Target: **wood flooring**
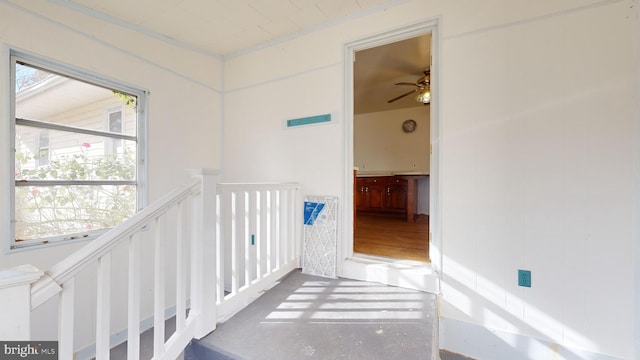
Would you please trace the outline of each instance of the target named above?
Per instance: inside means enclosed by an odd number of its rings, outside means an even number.
[[[405,217],[370,214],[357,213],[355,221],[354,252],[364,254],[399,259],[429,262],[429,243],[428,239],[429,229],[428,215],[420,215],[415,222],[407,222]]]

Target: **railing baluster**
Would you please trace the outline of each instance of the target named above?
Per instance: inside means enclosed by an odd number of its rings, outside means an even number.
[[[164,317],[165,309],[165,268],[164,264],[165,256],[165,242],[166,220],[164,215],[155,219],[155,224],[154,228],[155,234],[155,251],[154,270],[155,274],[154,279],[154,357],[161,355],[164,351],[165,321]]]
[[[111,253],[109,252],[101,257],[98,261],[97,288],[96,330],[96,360],[109,359],[110,343],[110,324],[111,270]]]
[[[293,222],[292,227],[293,231],[292,236],[294,237],[292,241],[294,243],[295,251],[295,255],[298,260],[298,266],[302,266],[302,241],[297,241],[294,239],[302,239],[303,235],[303,227],[304,217],[303,212],[304,206],[301,193],[299,189],[294,189],[294,198],[293,200],[294,204],[291,210],[291,218]]]
[[[278,267],[278,190],[271,190],[271,197],[269,215],[269,235],[270,239],[269,246],[269,267],[268,272],[271,273]]]
[[[273,253],[274,225],[273,227],[274,211],[274,191],[270,190],[267,193],[267,207],[266,211],[267,215],[267,225],[266,229],[267,239],[266,245],[267,255],[267,268],[265,274],[269,274],[272,272],[274,264]]]
[[[275,205],[274,207],[275,211],[274,228],[275,232],[274,236],[275,244],[275,248],[274,252],[275,258],[275,269],[279,269],[282,265],[281,244],[281,198],[281,191],[277,190],[276,189],[274,198],[275,200]]]
[[[191,298],[191,306],[189,316],[193,318],[197,322],[199,327],[201,323],[200,321],[202,317],[204,306],[203,285],[207,275],[203,273],[203,259],[202,255],[203,249],[203,236],[204,221],[206,221],[203,216],[204,211],[203,192],[203,187],[201,186],[198,193],[193,194],[191,198],[191,211],[189,215],[191,229],[190,240],[191,262],[190,260],[191,284],[190,294]],[[194,170],[193,177],[201,177],[203,174],[195,174]]]
[[[186,269],[187,263],[184,239],[184,211],[185,209],[184,202],[179,202],[177,208],[177,233],[176,256],[176,332],[183,332],[186,326],[186,290],[187,274]]]
[[[249,193],[249,200],[247,201],[247,205],[249,208],[249,221],[248,230],[250,235],[249,240],[249,265],[247,266],[249,275],[248,283],[251,284],[257,277],[258,270],[257,265],[256,242],[260,241],[256,237],[257,211],[256,213],[257,203],[257,190],[252,189]]]
[[[288,189],[283,191],[285,195],[286,200],[283,206],[283,217],[282,215],[283,223],[283,242],[285,250],[285,256],[284,260],[286,264],[293,258],[292,255],[293,252],[290,239],[291,239],[291,233],[290,224],[292,223],[292,219],[289,217],[290,215],[291,202],[292,194],[291,190]]]
[[[244,248],[244,265],[244,275],[243,273],[244,279],[243,286],[246,287],[250,286],[251,282],[250,273],[251,264],[250,257],[251,244],[250,243],[250,233],[249,228],[250,224],[249,211],[249,193],[246,191],[242,191],[242,199],[241,203],[242,205],[242,223],[239,225],[242,226],[242,245]]]
[[[139,357],[140,351],[140,271],[140,234],[139,232],[134,236],[129,236],[129,243],[128,290],[128,326],[127,349],[128,359],[135,359]]]
[[[237,195],[235,191],[231,195],[231,266],[232,286],[231,290],[232,294],[237,294],[239,289],[239,277],[238,254],[238,247],[237,224]]]
[[[288,263],[289,257],[288,231],[287,220],[287,213],[289,202],[289,190],[283,190],[279,192],[281,196],[280,211],[280,233],[279,242],[281,245],[281,252],[282,260],[281,264],[285,264]]]
[[[222,268],[223,272],[222,277],[224,284],[224,294],[233,291],[234,264],[233,257],[233,242],[234,237],[233,222],[233,203],[234,199],[233,192],[227,192],[223,194],[221,207],[222,207],[221,221],[222,225],[222,233],[221,242],[223,242],[224,251],[221,255],[223,260],[222,263]]]
[[[190,215],[191,231],[191,241],[190,245],[191,257],[191,287],[190,291],[191,295],[191,314],[197,314],[202,311],[200,282],[204,274],[200,273],[199,254],[202,250],[201,248],[202,228],[202,203],[195,197],[191,199],[191,211]]]
[[[287,221],[287,241],[289,248],[289,257],[287,260],[287,262],[295,259],[297,251],[296,249],[295,232],[295,224],[297,219],[295,215],[296,205],[295,207],[296,200],[295,193],[295,189],[289,189],[288,192],[288,200],[287,211],[285,217]]]
[[[216,275],[217,296],[216,303],[220,305],[223,301],[225,294],[225,266],[226,262],[225,243],[226,235],[222,212],[225,196],[222,194],[216,195],[216,261],[217,259],[216,268],[217,277]]]
[[[245,276],[245,245],[246,241],[245,224],[246,217],[245,216],[245,193],[243,189],[239,191],[235,192],[236,196],[235,201],[235,241],[234,241],[236,248],[235,258],[236,262],[236,268],[235,272],[237,280],[237,288],[236,292],[240,290],[244,285],[246,281]]]
[[[58,331],[59,341],[58,356],[62,359],[69,359],[73,358],[74,348],[74,326],[75,286],[75,278],[71,278],[65,282],[60,293],[59,312],[59,327]]]
[[[264,235],[264,221],[267,219],[264,215],[264,204],[265,200],[264,191],[256,191],[257,195],[256,202],[256,227],[255,231],[256,235],[256,279],[262,279],[263,258],[263,254],[262,254],[264,247],[263,243],[266,238]]]

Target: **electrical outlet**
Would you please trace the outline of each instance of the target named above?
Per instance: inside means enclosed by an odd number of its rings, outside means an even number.
[[[531,271],[527,270],[518,270],[518,285],[524,287],[531,287]]]

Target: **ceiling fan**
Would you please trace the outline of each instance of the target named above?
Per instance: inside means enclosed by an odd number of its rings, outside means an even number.
[[[410,91],[392,99],[387,101],[390,103],[417,92],[416,101],[423,103],[425,105],[429,104],[431,99],[430,82],[430,70],[424,70],[424,76],[420,77],[415,83],[403,82],[396,83],[395,85],[401,85],[412,86],[417,87]]]

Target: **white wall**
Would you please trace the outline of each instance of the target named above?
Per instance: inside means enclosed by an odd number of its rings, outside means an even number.
[[[567,346],[632,359],[632,314],[639,301],[633,297],[634,203],[637,181],[632,166],[638,161],[633,132],[637,119],[633,102],[633,29],[635,17],[629,1],[605,2],[573,9],[571,1],[492,6],[491,22],[479,14],[479,2],[467,1],[464,6],[448,8],[443,37],[442,113],[444,273],[442,309],[444,316],[489,328],[513,332]],[[532,288],[517,287],[517,269],[532,270]],[[481,358],[490,354],[470,353]]]
[[[443,319],[468,324],[469,331],[499,331],[519,337],[516,345],[496,336],[489,358],[499,358],[506,347],[524,357],[535,356],[532,344],[543,338],[550,353],[560,347],[633,359],[633,314],[638,305],[633,292],[634,260],[635,199],[638,180],[632,169],[638,158],[633,131],[638,122],[633,103],[633,31],[636,1],[559,1],[519,2],[467,0],[456,2],[416,0],[283,42],[225,60],[224,170],[227,181],[298,180],[309,194],[343,194],[345,167],[344,130],[341,123],[283,131],[279,123],[284,119],[343,110],[343,44],[436,16],[441,20],[441,72],[435,83],[440,90],[440,135],[443,277],[441,305]],[[444,328],[441,337],[443,347],[474,356],[482,351],[475,343],[454,341],[461,336]],[[517,287],[517,269],[532,270],[533,288]]]
[[[361,172],[404,172],[402,171],[429,173],[429,106],[422,106],[403,109],[355,115],[353,119],[354,125],[354,164]],[[402,123],[409,118],[416,121],[417,126],[415,131],[411,133],[405,133],[402,129]]]
[[[1,144],[8,144],[8,48],[15,48],[130,84],[149,91],[148,116],[149,198],[151,202],[189,179],[183,170],[187,168],[221,168],[221,151],[220,142],[222,65],[219,58],[187,51],[81,14],[63,9],[50,2],[32,2],[0,3],[0,45],[2,52],[0,79],[2,97],[0,109]],[[45,270],[82,244],[72,244],[0,255],[0,267],[8,267],[29,262]],[[116,308],[113,314],[112,332],[123,329],[126,312],[122,307],[122,299],[126,299],[126,285],[117,282],[126,275],[126,258],[121,251],[114,258],[114,301]],[[33,314],[33,338],[39,340],[47,340],[55,337],[57,322],[50,317],[56,314],[55,300],[42,306],[52,311],[48,313],[40,309]],[[6,181],[12,178],[6,163],[11,155],[7,147],[0,147],[0,177],[3,181],[0,194],[2,242],[6,244],[9,215],[5,206],[10,202]],[[84,273],[76,284],[78,298],[95,299],[94,278]],[[79,327],[76,331],[76,349],[93,343],[93,327]],[[91,319],[93,309],[78,302],[78,319]],[[142,294],[148,295],[153,286],[148,273],[143,275]],[[142,304],[143,317],[151,315],[152,307],[148,301]],[[167,259],[168,274],[173,274],[173,259]],[[145,246],[144,251],[148,256],[153,256],[153,248]],[[173,281],[169,275],[168,284]]]
[[[325,91],[341,80],[340,75],[328,67],[298,74],[285,79],[279,79],[263,84],[252,84],[240,89],[230,89],[225,93],[224,104],[224,170],[223,174],[225,181],[242,182],[273,181],[299,181],[313,194],[337,194],[340,190],[339,184],[329,179],[341,171],[342,161],[330,161],[339,157],[341,152],[342,136],[341,132],[342,116],[339,110],[341,95],[339,90],[329,92]],[[282,124],[284,120],[327,113],[332,113],[332,123],[310,126],[301,126],[285,129]]]

